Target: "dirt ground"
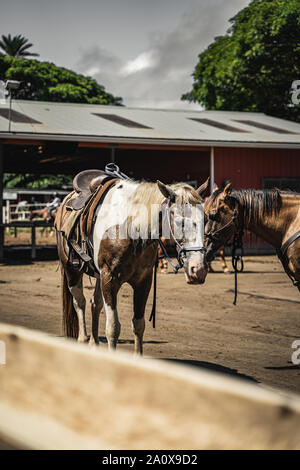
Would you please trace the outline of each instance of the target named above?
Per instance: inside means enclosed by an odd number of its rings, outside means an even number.
[[[218,371],[266,385],[300,393],[300,366],[293,365],[291,358],[293,352],[292,343],[295,339],[300,339],[299,293],[284,273],[280,264],[276,257],[245,257],[245,272],[238,276],[239,292],[237,306],[232,305],[233,298],[234,274],[223,274],[219,260],[212,263],[216,272],[208,275],[205,285],[199,286],[186,285],[183,273],[175,274],[158,274],[157,321],[156,330],[148,321],[152,303],[152,292],[149,297],[146,314],[147,321],[144,348],[145,356],[149,356]],[[36,329],[58,336],[62,336],[60,293],[60,274],[57,261],[30,264],[0,265],[0,321]],[[122,328],[118,347],[122,350],[133,350],[133,336],[131,330],[132,302],[132,291],[128,285],[124,285],[119,294],[118,310]],[[93,282],[87,276],[84,283],[87,300],[91,299]],[[100,347],[105,348],[104,317],[102,313],[99,333],[101,341]],[[90,332],[90,317],[89,304],[87,301],[87,325]]]
[[[12,231],[10,232],[5,231],[4,236],[4,242],[5,246],[15,246],[17,245],[22,246],[26,246],[31,244],[31,230],[29,229],[25,231],[23,227],[23,229],[17,229],[16,236]],[[36,245],[55,245],[56,243],[55,229],[47,227],[43,229],[39,228],[36,231]]]

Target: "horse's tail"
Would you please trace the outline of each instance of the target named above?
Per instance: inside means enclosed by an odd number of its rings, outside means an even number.
[[[67,279],[66,273],[64,269],[62,269],[62,286],[63,320],[63,327],[65,336],[72,338],[78,338],[79,329],[77,313],[76,312],[73,303],[73,297],[69,289]]]

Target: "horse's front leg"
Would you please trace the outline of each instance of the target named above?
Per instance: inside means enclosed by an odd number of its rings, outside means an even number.
[[[92,346],[99,343],[98,331],[99,329],[99,320],[100,312],[102,308],[103,304],[102,294],[101,290],[100,279],[97,279],[95,287],[94,294],[91,300],[92,325],[92,333],[90,337],[89,344],[90,345]]]
[[[219,253],[221,260],[222,268],[224,273],[229,273],[229,269],[228,269],[225,258],[225,249],[226,248],[222,247],[219,249]]]
[[[116,349],[118,339],[120,334],[121,326],[118,318],[117,307],[117,294],[120,287],[118,281],[114,279],[111,275],[112,274],[104,269],[101,272],[101,287],[106,317],[106,336],[108,343],[109,349]]]
[[[75,285],[68,287],[73,297],[73,302],[74,308],[77,314],[79,331],[78,334],[78,342],[84,342],[88,340],[87,334],[85,318],[85,311],[86,301],[83,292],[83,290],[82,275]]]
[[[152,279],[152,269],[151,272],[139,282],[137,282],[133,285],[134,291],[134,315],[132,321],[132,327],[135,339],[135,351],[134,349],[136,355],[143,355],[143,338],[145,327],[145,321],[144,316],[146,304],[151,287]]]

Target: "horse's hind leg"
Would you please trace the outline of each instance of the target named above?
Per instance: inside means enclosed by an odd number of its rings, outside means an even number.
[[[134,315],[132,321],[132,327],[135,339],[135,347],[134,352],[138,355],[142,355],[143,351],[143,338],[145,327],[145,320],[144,316],[146,304],[150,290],[152,281],[152,270],[149,275],[141,281],[133,286],[134,290]]]
[[[88,339],[87,335],[85,317],[85,311],[86,301],[83,293],[82,274],[77,283],[69,287],[69,289],[73,297],[73,303],[78,319],[78,325],[79,329],[78,336],[78,342],[84,342]]]
[[[99,331],[99,317],[101,309],[103,305],[103,301],[100,283],[100,282],[99,278],[98,280],[97,278],[95,287],[94,294],[91,300],[92,323],[92,333],[90,337],[89,344],[89,345],[92,345],[99,344],[98,329]]]

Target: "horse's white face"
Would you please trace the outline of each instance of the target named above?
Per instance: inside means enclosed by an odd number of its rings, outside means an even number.
[[[189,204],[173,205],[170,216],[171,227],[172,227],[175,238],[183,250],[180,254],[181,260],[183,263],[187,283],[192,284],[200,284],[204,283],[207,273],[207,265],[203,248],[204,248],[204,211],[203,204],[200,203],[195,205]],[[177,245],[177,251],[180,252],[180,247]]]
[[[178,252],[184,267],[187,284],[200,284],[204,283],[207,273],[207,265],[205,256],[204,241],[204,234],[205,222],[204,209],[201,196],[202,189],[206,189],[209,180],[200,187],[199,193],[189,186],[175,185],[171,187],[158,181],[158,186],[163,195],[170,201],[174,201],[171,207],[170,214],[166,213],[167,225],[171,224],[173,230]],[[170,235],[165,236],[163,232],[163,234],[167,239]]]

